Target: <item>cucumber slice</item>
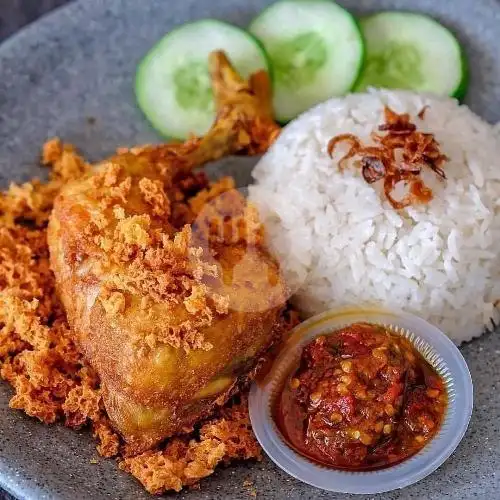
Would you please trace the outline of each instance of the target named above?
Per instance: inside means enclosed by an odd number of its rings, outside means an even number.
[[[421,14],[406,12],[382,12],[362,19],[360,23],[367,45],[367,62],[355,90],[364,91],[368,86],[415,90],[463,98],[467,84],[467,74],[465,58],[459,43],[452,33],[432,18]]]
[[[273,4],[261,13],[251,24],[249,29],[263,44],[270,58],[274,77],[274,107],[278,121],[286,122],[312,106],[331,97],[345,94],[352,88],[360,72],[364,58],[364,45],[362,36],[355,19],[345,10],[333,2],[326,0],[285,0]]]
[[[215,110],[208,66],[208,56],[211,51],[220,49],[225,51],[238,72],[245,78],[259,70],[268,70],[268,63],[265,52],[258,41],[244,30],[216,20],[206,19],[181,26],[164,36],[150,51],[141,62],[137,70],[135,87],[138,104],[153,126],[162,134],[171,138],[186,139],[190,134],[203,135],[208,131],[215,118]]]

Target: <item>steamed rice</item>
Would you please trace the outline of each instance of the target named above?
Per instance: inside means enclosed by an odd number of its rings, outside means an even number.
[[[494,303],[500,296],[500,265],[497,245],[500,240],[500,144],[498,131],[456,101],[407,92],[372,91],[326,102],[312,109],[287,126],[276,143],[258,164],[253,173],[256,183],[250,190],[250,197],[259,206],[273,250],[281,260],[283,271],[295,295],[295,303],[305,313],[311,315],[334,307],[372,305],[413,312],[439,327],[458,344],[482,333],[485,325],[491,325],[490,318],[497,319]],[[430,172],[423,180],[434,191],[434,198],[428,205],[419,205],[396,211],[384,200],[379,183],[371,186],[364,181],[359,168],[352,167],[340,173],[337,163],[347,149],[340,144],[331,160],[326,151],[328,141],[337,134],[353,133],[365,144],[373,144],[370,136],[384,120],[383,110],[385,103],[398,113],[408,112],[420,131],[434,133],[441,149],[451,160],[443,166],[448,180],[443,182]],[[425,105],[429,106],[422,121],[416,116]]]

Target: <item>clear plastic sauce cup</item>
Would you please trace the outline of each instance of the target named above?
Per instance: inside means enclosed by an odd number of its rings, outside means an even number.
[[[336,311],[330,311],[314,317],[297,326],[285,341],[272,367],[263,380],[254,383],[250,391],[249,409],[253,430],[263,449],[279,467],[294,477],[315,487],[334,492],[362,494],[375,494],[405,487],[422,479],[437,469],[455,450],[467,430],[473,407],[473,389],[471,377],[466,363],[459,350],[445,334],[422,319],[410,314],[393,312],[377,309],[345,309]],[[425,447],[416,454],[400,463],[383,469],[368,471],[350,471],[333,469],[311,461],[291,448],[279,430],[272,416],[272,409],[284,381],[297,366],[304,346],[320,335],[327,334],[358,322],[366,322],[383,325],[393,332],[405,336],[441,376],[447,389],[448,405],[439,431]]]

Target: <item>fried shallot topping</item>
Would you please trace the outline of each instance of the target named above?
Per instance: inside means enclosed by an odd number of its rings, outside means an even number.
[[[326,148],[331,158],[337,146],[341,143],[348,143],[349,149],[339,162],[339,168],[342,172],[348,165],[350,159],[359,158],[358,164],[361,168],[362,175],[366,182],[370,184],[383,180],[383,187],[385,195],[394,209],[401,209],[415,204],[428,203],[433,197],[432,190],[425,185],[421,177],[422,169],[427,166],[441,179],[447,179],[442,167],[448,159],[440,150],[439,145],[433,134],[418,131],[416,125],[410,121],[410,114],[397,114],[386,106],[384,111],[385,121],[377,129],[384,134],[373,133],[372,138],[376,146],[365,146],[354,134],[343,134],[333,137]],[[393,191],[401,181],[409,188],[403,199],[396,200],[393,195]],[[427,106],[422,109],[418,115],[420,119],[424,118]]]

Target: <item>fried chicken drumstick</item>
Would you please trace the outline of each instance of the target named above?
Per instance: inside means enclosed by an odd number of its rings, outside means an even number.
[[[280,277],[278,265],[265,249],[257,215],[226,179],[206,187],[203,174],[193,169],[222,156],[235,153],[255,154],[264,151],[280,132],[272,117],[268,76],[264,72],[256,73],[245,83],[236,73],[222,52],[211,54],[210,64],[217,111],[216,121],[206,136],[182,143],[138,148],[123,152],[94,167],[91,173],[64,187],[55,202],[49,225],[48,241],[57,287],[77,342],[85,357],[99,374],[106,410],[133,453],[146,449],[167,437],[187,430],[225,401],[249,378],[275,338],[281,311],[286,300],[286,288]]]

